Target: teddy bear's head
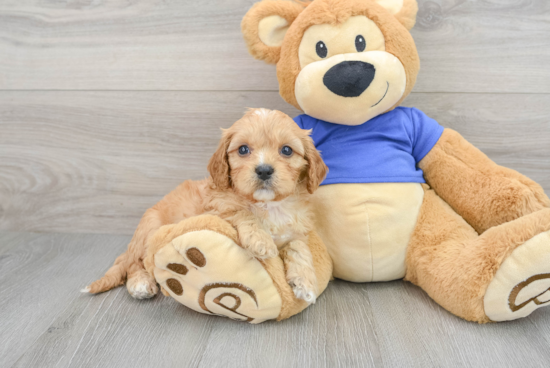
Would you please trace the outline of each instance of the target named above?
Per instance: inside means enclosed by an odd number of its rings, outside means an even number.
[[[418,8],[415,0],[317,0],[310,2],[297,2],[285,0],[264,0],[254,5],[245,16],[242,22],[242,31],[250,52],[255,58],[276,64],[281,96],[289,103],[313,117],[333,123],[349,125],[361,124],[398,106],[413,88],[419,69],[419,60],[416,48],[409,31],[414,25]]]

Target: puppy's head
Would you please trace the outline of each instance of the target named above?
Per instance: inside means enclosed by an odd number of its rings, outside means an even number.
[[[219,189],[227,189],[232,188],[238,194],[251,200],[258,201],[276,201],[284,199],[302,187],[310,193],[314,192],[325,177],[328,170],[315,147],[308,131],[300,129],[289,116],[279,111],[263,109],[250,109],[244,116],[228,129],[223,131],[223,135],[217,150],[211,159],[208,168],[214,183]]]

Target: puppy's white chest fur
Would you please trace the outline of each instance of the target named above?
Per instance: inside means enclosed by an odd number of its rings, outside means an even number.
[[[308,230],[307,228],[309,209],[304,204],[290,197],[281,201],[273,202],[260,202],[255,204],[252,209],[256,216],[260,218],[264,227],[272,237],[275,243],[279,248],[291,241],[301,236],[305,236]]]

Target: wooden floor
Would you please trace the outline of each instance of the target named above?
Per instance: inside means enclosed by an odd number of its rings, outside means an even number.
[[[550,360],[550,308],[540,309],[528,318],[508,323],[479,325],[461,320],[439,307],[421,289],[402,281],[386,283],[355,284],[334,280],[314,306],[284,322],[267,322],[256,326],[219,317],[203,315],[187,309],[170,298],[160,296],[148,301],[133,300],[123,287],[97,296],[79,294],[78,289],[90,282],[125,248],[130,236],[90,234],[39,234],[4,232],[0,236],[0,366],[9,367],[259,367],[547,367]]]
[[[167,0],[0,0],[0,367],[172,367],[353,367],[549,367],[550,358],[550,308],[538,310],[528,318],[513,322],[481,326],[458,319],[435,304],[422,290],[403,282],[363,284],[334,281],[313,307],[287,321],[254,326],[196,313],[161,295],[150,301],[135,301],[121,288],[92,298],[77,291],[103,273],[126,245],[142,213],[182,180],[204,178],[206,164],[218,141],[220,127],[230,126],[247,107],[277,108],[295,116],[298,112],[279,97],[274,67],[250,58],[240,35],[240,19],[255,0],[171,1]],[[532,177],[550,193],[550,0],[419,0],[419,18],[413,33],[423,65],[416,86],[404,105],[418,107],[443,125],[457,130],[495,161]]]

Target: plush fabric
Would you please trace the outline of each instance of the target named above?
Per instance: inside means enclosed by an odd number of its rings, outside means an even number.
[[[279,82],[280,93],[284,100],[301,110],[295,96],[295,82],[301,69],[297,52],[304,33],[310,26],[320,24],[337,24],[343,22],[352,16],[363,15],[372,20],[378,25],[384,36],[386,51],[399,59],[404,66],[407,81],[405,90],[401,98],[389,110],[399,105],[410,92],[416,80],[420,65],[416,48],[410,33],[400,24],[398,20],[379,5],[368,0],[317,0],[306,8],[307,12],[306,16],[300,17],[290,26],[281,49],[280,59],[277,65],[277,75]]]
[[[468,320],[480,322],[507,320],[524,317],[540,306],[550,305],[550,266],[545,257],[550,243],[550,200],[539,185],[515,171],[497,165],[457,133],[424,118],[412,119],[402,125],[405,135],[386,134],[401,122],[400,113],[417,110],[395,109],[413,88],[419,68],[418,53],[409,31],[414,25],[418,7],[415,0],[316,0],[305,4],[292,23],[285,24],[285,32],[276,60],[280,94],[287,102],[309,114],[295,119],[302,128],[309,129],[329,168],[329,175],[315,196],[318,231],[334,262],[334,276],[352,281],[376,281],[403,277],[420,286],[437,302],[452,313]],[[265,59],[267,53],[260,55],[247,30],[242,30],[253,57]],[[273,14],[273,3],[259,2],[256,7]],[[257,28],[260,21],[246,15],[244,23]],[[424,194],[417,195],[411,188],[419,188],[424,181]],[[360,47],[354,44],[353,34],[362,35]],[[297,11],[296,7],[280,1],[279,5]],[[364,134],[372,126],[375,138]],[[387,147],[395,150],[395,156],[387,154]]]
[[[269,17],[277,16],[291,24],[304,8],[301,4],[294,2],[289,2],[283,3],[279,0],[265,0],[260,3],[255,4],[247,13],[241,24],[241,29],[251,53],[255,57],[268,63],[277,63],[280,56],[280,46],[269,46],[263,43],[260,37],[261,33],[267,33],[270,31],[264,30],[261,32],[259,25],[262,20]],[[280,27],[280,20],[277,26]]]
[[[438,303],[450,312],[467,320],[483,323],[491,321],[484,310],[484,296],[489,285],[503,261],[516,249],[523,246],[532,238],[550,229],[550,208],[538,211],[492,228],[480,235],[459,215],[432,190],[424,184],[425,192],[424,199],[415,230],[412,235],[407,252],[407,273],[405,279],[421,287]],[[532,275],[540,271],[532,268],[534,264],[526,263],[518,267],[523,273]],[[504,299],[508,297],[512,289],[502,291]],[[516,318],[524,317],[518,314]]]
[[[225,315],[231,318],[257,323],[276,318],[281,312],[282,301],[271,277],[257,260],[249,257],[245,250],[236,245],[233,240],[217,232],[208,230],[199,230],[185,233],[175,238],[154,254],[155,264],[154,274],[157,281],[175,300],[200,313]]]
[[[335,277],[355,282],[370,282],[395,280],[404,277],[406,269],[405,257],[410,238],[417,221],[418,213],[423,200],[423,191],[419,183],[370,183],[368,184],[334,184],[320,187],[313,197],[312,201],[316,215],[316,229],[323,240],[333,261]]]
[[[390,183],[401,182],[424,183],[424,177],[421,169],[416,166],[437,142],[443,132],[443,127],[420,111],[413,108],[399,107],[389,113],[383,114],[360,125],[351,127],[346,125],[334,124],[319,120],[306,115],[299,115],[294,120],[303,129],[312,130],[312,137],[318,150],[322,151],[322,156],[329,169],[328,175],[321,185],[346,183]]]
[[[386,51],[386,43],[383,34],[375,22],[363,15],[354,15],[341,24],[325,24],[313,25],[305,31],[299,47],[298,54],[301,70],[294,84],[294,92],[299,106],[307,114],[319,119],[334,123],[349,125],[359,125],[391,108],[402,96],[407,84],[406,69],[396,56]],[[318,53],[318,45],[322,50],[321,56]],[[358,38],[362,42],[358,45]]]
[[[492,227],[515,219],[550,206],[550,201],[541,186],[528,178],[513,170],[497,165],[478,149],[465,140],[460,134],[450,129],[445,129],[444,133],[436,146],[418,165],[424,172],[426,180],[434,190],[478,232],[481,233]]]
[[[517,247],[503,262],[488,287],[484,297],[484,311],[492,321],[505,321],[527,316],[537,309],[544,306],[550,302],[550,273],[548,269],[550,262],[550,230],[537,235],[526,242],[521,247]]]
[[[236,230],[227,222],[215,216],[209,215],[201,215],[184,220],[177,224],[163,226],[154,234],[148,245],[147,256],[144,261],[145,268],[160,284],[165,295],[172,297],[184,305],[200,313],[221,315],[252,323],[259,323],[269,319],[284,320],[302,311],[308,304],[303,300],[296,298],[286,280],[282,259],[278,257],[260,261],[250,257],[239,245]],[[323,243],[315,233],[310,233],[308,245],[313,257],[318,284],[319,294],[325,289],[332,275],[332,262]]]
[[[416,22],[416,17],[418,10],[418,5],[416,0],[403,0],[402,6],[400,10],[395,14],[396,19],[408,30],[413,28]]]
[[[309,113],[296,119],[301,128],[309,129],[329,168],[329,177],[312,197],[316,230],[306,237],[318,283],[316,292],[322,293],[332,276],[355,282],[386,281],[403,278],[417,285],[446,310],[464,319],[481,323],[510,320],[525,317],[538,308],[550,305],[550,200],[539,185],[515,171],[499,166],[454,131],[445,129],[416,109],[397,108],[413,88],[419,68],[418,54],[409,30],[414,24],[418,8],[415,0],[316,0],[312,2],[265,0],[254,5],[242,20],[242,31],[250,52],[255,58],[276,64],[281,96],[292,105]],[[202,215],[160,228],[147,243],[147,256],[142,260],[147,272],[141,269],[141,256],[131,247],[102,278],[85,291],[98,292],[122,283],[127,273],[138,273],[149,282],[154,275],[164,294],[201,313],[216,314],[254,323],[271,319],[282,320],[302,311],[309,304],[296,298],[286,277],[289,266],[279,257],[258,261],[240,247],[237,232],[230,224],[213,215]],[[229,139],[220,144],[209,167],[214,183],[222,188],[232,185],[228,155]],[[325,174],[325,167],[310,140],[304,152],[307,163],[307,189],[312,195]],[[163,219],[145,215],[143,221],[155,221],[155,227],[181,219],[181,213],[170,213]],[[197,189],[188,188],[189,199],[201,195]],[[280,250],[283,257],[290,254],[288,248]],[[183,198],[167,196],[165,202]],[[140,238],[148,239],[150,234],[137,234]],[[128,256],[135,269],[128,269]]]

